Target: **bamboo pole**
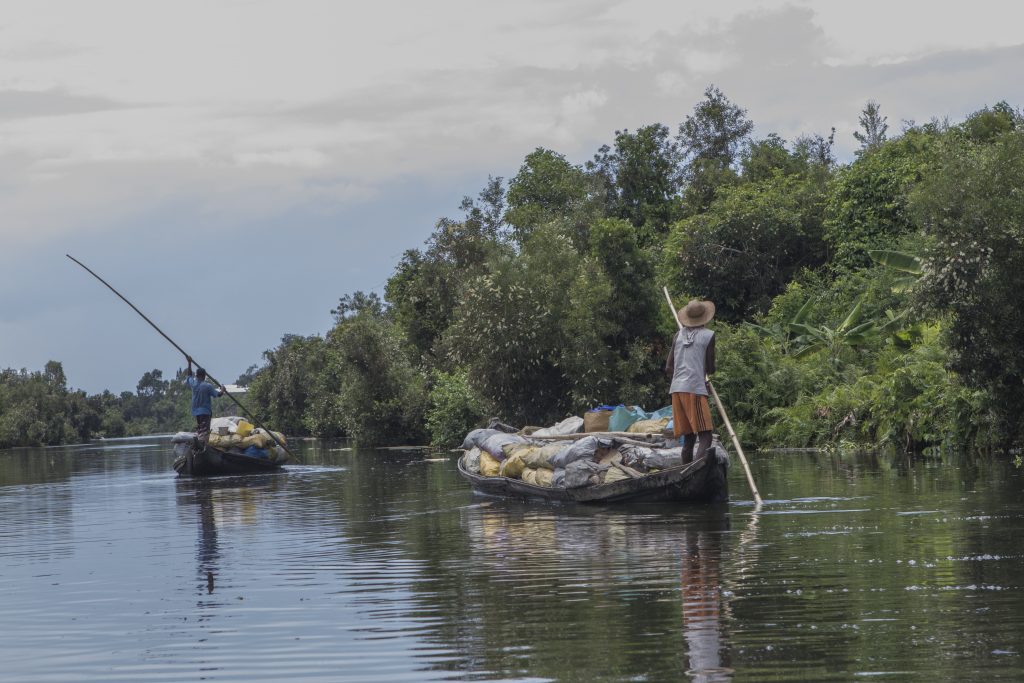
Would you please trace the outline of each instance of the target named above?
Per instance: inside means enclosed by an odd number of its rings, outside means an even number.
[[[182,349],[178,344],[165,333],[149,318],[130,301],[92,270],[70,255],[66,254],[68,258],[80,266],[98,280],[129,306],[188,360],[195,362],[193,357]],[[278,446],[285,450],[292,459],[296,458],[282,442],[278,440],[272,431],[263,426],[249,410],[233,396],[225,390],[225,395],[233,401],[257,427],[262,428]],[[217,381],[213,376],[208,373],[207,378],[223,390],[224,385]],[[199,367],[203,366],[196,363]]]
[[[744,469],[747,481],[754,497],[756,506],[761,506],[763,502],[755,483],[741,445],[717,392],[709,378],[705,377],[706,381],[716,405],[726,427],[733,444],[736,449]],[[679,330],[682,331],[683,327],[667,287],[662,288],[673,316],[677,323]]]

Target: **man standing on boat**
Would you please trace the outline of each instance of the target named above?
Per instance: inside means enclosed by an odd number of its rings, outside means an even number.
[[[707,376],[715,372],[715,334],[704,326],[714,317],[715,307],[711,301],[692,300],[676,312],[683,327],[675,336],[665,366],[666,373],[671,377],[671,392],[674,433],[683,446],[683,464],[703,457],[712,442],[712,424],[708,398]]]
[[[195,446],[198,451],[205,450],[209,440],[210,428],[212,417],[212,397],[221,396],[225,393],[224,388],[218,389],[206,380],[206,370],[198,366],[193,376],[193,360],[187,356],[188,367],[186,381],[192,392],[191,411],[196,420],[196,437]]]

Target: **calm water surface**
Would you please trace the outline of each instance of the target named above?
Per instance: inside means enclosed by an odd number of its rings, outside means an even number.
[[[0,680],[21,683],[103,681],[413,681],[456,680],[577,681],[1024,681],[1024,507],[1021,472],[1000,460],[902,459],[804,454],[754,455],[754,474],[767,504],[756,512],[738,466],[730,474],[734,501],[723,507],[653,506],[595,508],[507,502],[475,498],[456,473],[453,456],[431,461],[419,452],[343,450],[344,444],[310,442],[297,446],[302,462],[281,474],[198,481],[176,478],[164,439],[144,439],[62,448],[0,451]]]

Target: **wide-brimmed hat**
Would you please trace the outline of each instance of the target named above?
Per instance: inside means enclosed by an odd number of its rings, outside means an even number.
[[[678,320],[686,327],[696,327],[703,326],[713,318],[715,313],[715,306],[713,302],[709,301],[700,301],[695,299],[688,302],[685,307],[681,308],[677,311]]]

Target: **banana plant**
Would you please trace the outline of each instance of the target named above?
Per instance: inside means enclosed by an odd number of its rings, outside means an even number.
[[[799,335],[794,341],[797,347],[794,357],[801,357],[823,349],[828,350],[831,361],[836,362],[842,349],[859,347],[878,337],[880,329],[875,321],[860,322],[864,297],[860,296],[857,300],[843,322],[833,328],[826,325],[813,326],[805,323],[790,323],[790,328]]]
[[[868,254],[875,262],[905,274],[894,282],[893,291],[899,292],[906,291],[924,274],[924,267],[923,260],[918,256],[904,252],[892,250],[869,250]]]
[[[764,326],[748,322],[744,324],[758,331],[779,343],[784,353],[788,353],[792,344],[801,332],[796,326],[802,325],[807,318],[812,309],[813,298],[809,297],[804,303],[791,320],[783,324],[777,323],[768,326]]]

